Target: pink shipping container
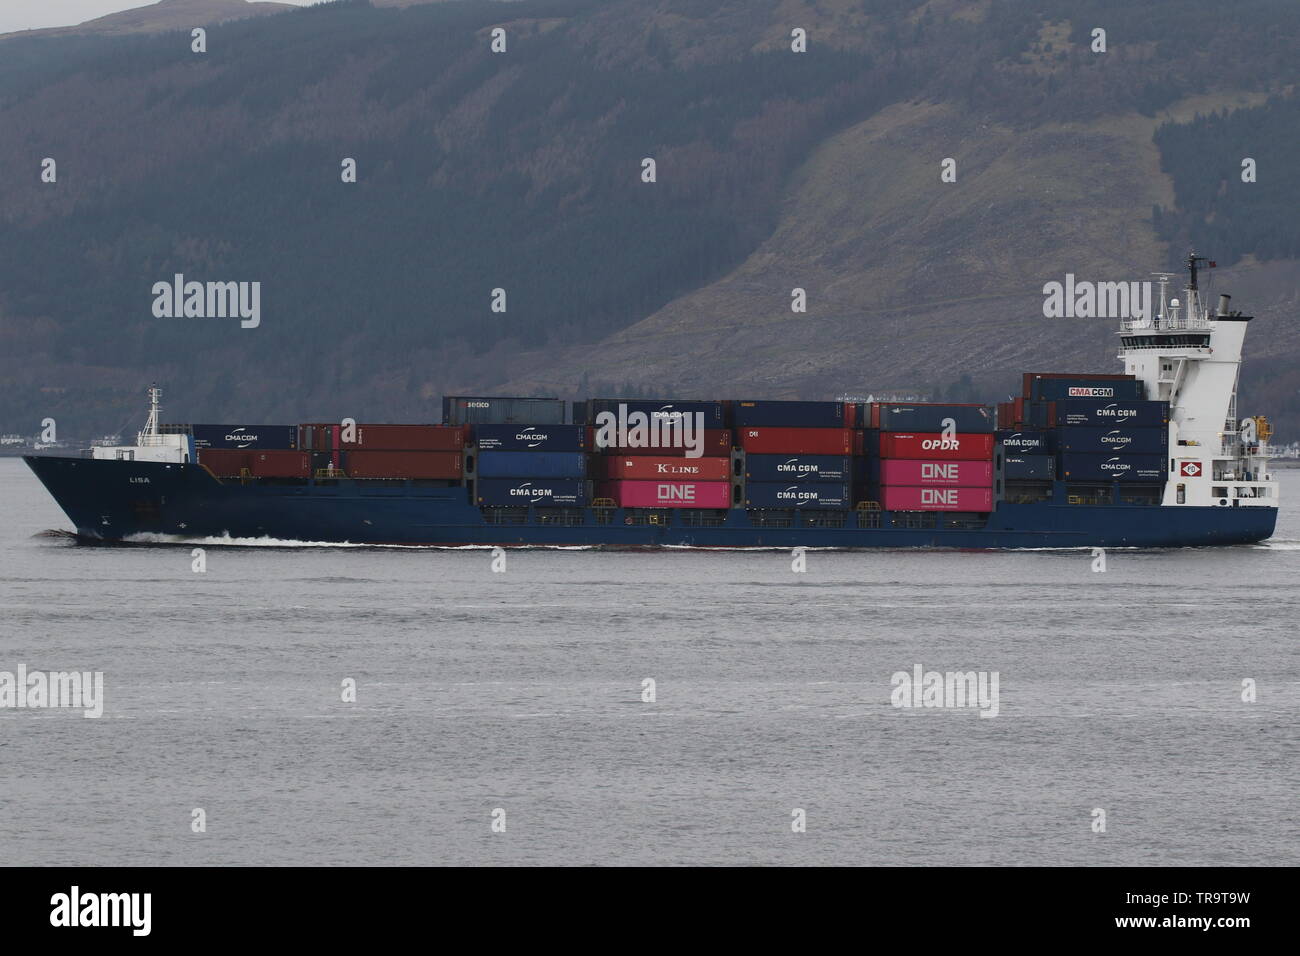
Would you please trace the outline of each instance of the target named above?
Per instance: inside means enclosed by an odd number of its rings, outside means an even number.
[[[968,460],[944,461],[932,461],[897,459],[885,459],[880,462],[880,484],[888,486],[969,487],[990,488],[993,482],[993,470],[991,462]]]
[[[945,511],[988,512],[992,510],[992,488],[959,487],[933,488],[910,486],[884,486],[880,488],[881,507],[886,510],[913,511]]]
[[[683,481],[668,480],[664,481],[611,481],[599,483],[596,487],[596,497],[610,498],[618,505],[624,507],[716,508],[724,509],[729,507],[731,496],[731,482]]]

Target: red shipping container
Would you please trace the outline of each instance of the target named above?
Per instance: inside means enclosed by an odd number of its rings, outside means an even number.
[[[962,460],[952,461],[933,461],[902,459],[889,459],[881,461],[880,484],[888,485],[942,487],[991,487],[993,482],[993,469],[991,461]]]
[[[355,449],[398,451],[450,451],[462,449],[465,444],[466,426],[391,424],[356,424],[352,441],[344,441],[344,433],[340,432],[340,447],[344,449]]]
[[[992,458],[994,438],[992,434],[959,433],[953,438],[946,439],[939,433],[912,433],[895,432],[880,434],[879,454],[881,458],[900,459],[941,460],[945,461],[962,460],[984,460]]]
[[[760,427],[741,429],[740,434],[740,444],[748,453],[763,454],[804,454],[849,455],[854,454],[855,440],[861,442],[861,432],[850,429],[806,428],[779,428]]]
[[[714,457],[691,458],[681,457],[613,456],[605,459],[604,477],[615,480],[661,480],[730,481],[732,467],[730,458]]]
[[[879,489],[881,507],[885,510],[912,511],[947,511],[988,512],[992,510],[992,489],[968,487],[932,488],[909,486],[884,486]]]
[[[1016,417],[1016,407],[1014,402],[997,403],[997,427],[1000,429],[1010,429],[1015,427]]]
[[[924,402],[873,402],[865,412],[863,425],[872,429],[881,429],[881,420],[882,410],[894,406],[929,407],[933,406],[958,408],[967,407],[979,408],[984,407],[981,403],[946,403]]]
[[[610,481],[596,484],[596,498],[609,498],[622,507],[675,508],[708,508],[725,509],[729,507],[731,499],[731,482],[687,481]]]
[[[249,468],[253,477],[273,477],[306,478],[310,476],[310,453],[298,451],[280,450],[252,451],[249,456]]]
[[[346,452],[344,459],[344,471],[347,477],[369,479],[379,478],[396,479],[460,479],[463,472],[463,454],[456,451],[383,451],[354,449]]]
[[[596,453],[614,456],[635,456],[684,457],[688,449],[676,447],[626,447],[598,448],[594,443],[594,429],[587,446],[595,449]],[[708,429],[704,431],[702,449],[704,456],[729,456],[732,448],[732,433],[730,429]]]
[[[197,451],[198,463],[206,467],[217,477],[237,477],[241,475],[243,469],[249,467],[249,457],[251,453],[244,449],[218,449],[204,448]]]

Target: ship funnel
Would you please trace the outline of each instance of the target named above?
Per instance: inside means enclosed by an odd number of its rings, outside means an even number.
[[[1227,316],[1229,313],[1229,305],[1231,296],[1227,294],[1220,294],[1217,309],[1217,314],[1220,316]]]

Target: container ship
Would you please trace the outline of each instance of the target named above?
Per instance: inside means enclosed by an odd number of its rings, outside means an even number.
[[[1121,320],[1118,354],[1124,371],[1112,374],[1024,373],[1020,397],[996,405],[825,401],[561,399],[447,396],[440,421],[425,424],[307,423],[292,425],[163,424],[157,387],[151,388],[149,416],[134,445],[97,446],[79,457],[28,456],[24,458],[74,524],[79,537],[95,541],[245,539],[397,545],[761,548],[1059,548],[1203,546],[1258,542],[1274,533],[1279,487],[1268,470],[1268,421],[1237,416],[1236,397],[1244,336],[1250,317],[1231,310],[1227,294],[1210,311],[1197,284],[1201,258],[1191,254],[1183,303],[1167,295],[1170,274],[1159,274],[1160,291],[1149,318]]]

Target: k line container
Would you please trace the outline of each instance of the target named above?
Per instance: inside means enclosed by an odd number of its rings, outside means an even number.
[[[461,449],[465,444],[465,428],[460,426],[403,424],[356,424],[351,442],[347,440],[347,429],[339,429],[339,443],[342,449],[355,449],[397,451],[449,451]]]
[[[991,487],[993,482],[993,467],[990,461],[959,460],[955,461],[935,461],[900,459],[883,459],[879,461],[880,476],[879,480],[882,485],[961,487]]]
[[[1016,430],[1005,430],[996,433],[997,442],[1001,445],[1007,455],[1039,455],[1048,454],[1051,450],[1048,431]]]
[[[797,482],[747,482],[745,486],[746,507],[758,509],[789,508],[828,510],[846,510],[852,507],[849,484],[820,482],[813,483]]]
[[[463,473],[463,454],[458,451],[382,451],[356,449],[345,452],[343,458],[343,470],[348,477],[364,479],[460,479]]]
[[[541,506],[585,506],[588,502],[588,481],[577,479],[496,479],[480,478],[475,482],[477,504],[484,506],[526,506],[530,504]]]
[[[477,456],[476,474],[481,478],[531,477],[554,478],[584,478],[587,473],[587,455],[582,452],[483,451]]]
[[[668,479],[659,481],[619,480],[597,483],[595,495],[599,498],[611,498],[619,507],[678,508],[700,508],[725,509],[730,505],[731,485],[729,481],[697,481]]]
[[[627,456],[648,456],[671,457],[687,456],[689,450],[685,445],[677,444],[650,446],[621,446],[617,445],[606,447],[601,445],[601,429],[592,428],[591,447],[596,454]],[[704,432],[702,438],[695,436],[702,453],[700,457],[712,457],[729,456],[732,448],[732,432],[728,429],[709,429]],[[674,432],[667,435],[671,439],[679,433]]]
[[[704,429],[720,429],[726,426],[724,405],[720,402],[601,399],[590,399],[586,403],[587,424],[598,425],[597,417],[607,412],[617,421],[622,420],[632,425],[632,414],[644,416],[648,419],[670,420],[679,419],[686,414],[703,416],[693,420],[698,423],[702,421]]]
[[[1059,428],[1055,434],[1058,450],[1063,453],[1112,454],[1131,454],[1164,455],[1168,445],[1168,430],[1165,426],[1144,428],[1126,427],[1111,428],[1084,426]]]
[[[876,490],[883,510],[900,511],[941,511],[988,512],[992,510],[992,490],[988,488],[965,487],[935,488],[908,486],[883,486]]]
[[[1100,400],[1077,399],[1056,401],[1050,405],[1051,423],[1057,426],[1156,427],[1168,424],[1168,403],[1159,401],[1135,401],[1123,402]]]
[[[283,450],[298,449],[298,425],[248,425],[194,424],[191,431],[196,449],[208,448],[221,449],[264,449]]]
[[[827,455],[843,456],[854,454],[854,429],[802,428],[745,428],[738,431],[741,446],[750,454]]]
[[[471,441],[483,452],[491,450],[514,451],[577,452],[586,449],[589,429],[584,425],[504,424],[482,424],[472,426]]]
[[[748,480],[759,482],[849,482],[852,477],[852,459],[848,456],[747,454],[745,458],[745,475]]]
[[[1055,476],[1055,457],[1051,455],[1029,455],[1007,454],[1003,460],[1003,479],[1009,481],[1032,480],[1053,480]]]
[[[1101,481],[1163,482],[1167,475],[1167,460],[1164,455],[1123,454],[1119,455],[1097,454],[1062,454],[1060,460],[1060,476],[1066,481]]]
[[[703,482],[716,481],[730,481],[732,470],[730,457],[705,457],[699,458],[632,456],[607,456],[603,459],[604,477],[616,481],[638,481],[691,480]]]
[[[951,461],[958,460],[991,460],[993,448],[993,434],[958,434],[952,438],[945,438],[939,433],[917,433],[880,432],[878,446],[880,458],[892,458]]]
[[[736,428],[757,427],[794,427],[849,428],[856,426],[856,403],[812,401],[739,401],[732,404],[732,423]]]
[[[984,433],[994,431],[996,418],[993,408],[985,405],[966,404],[913,403],[872,403],[869,407],[870,427],[884,431],[921,432],[942,432],[950,419],[958,433]]]
[[[504,397],[493,396],[443,396],[443,423],[450,425],[505,423],[564,424],[566,420],[566,402],[556,398]]]
[[[311,457],[309,452],[286,450],[250,451],[248,467],[254,477],[306,478],[310,476]]]

